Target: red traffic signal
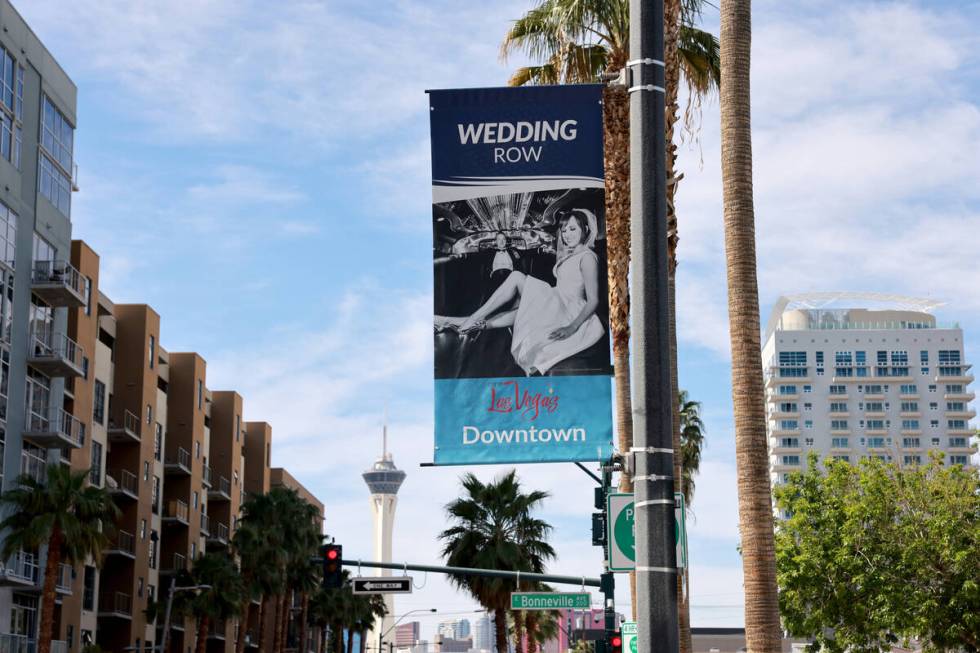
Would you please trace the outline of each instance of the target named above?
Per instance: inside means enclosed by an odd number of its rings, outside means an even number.
[[[615,631],[609,634],[608,641],[609,644],[608,649],[609,653],[621,653],[623,640],[622,636],[620,631]]]
[[[323,570],[323,587],[330,589],[334,589],[342,587],[343,583],[342,570],[342,545],[336,544],[327,544],[322,547]]]

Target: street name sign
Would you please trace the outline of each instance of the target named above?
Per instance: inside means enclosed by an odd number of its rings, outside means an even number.
[[[591,595],[587,593],[530,592],[513,592],[511,596],[511,610],[543,610],[566,609],[589,609],[591,605]]]
[[[631,621],[625,621],[621,623],[621,632],[623,640],[622,645],[622,651],[625,653],[637,653],[637,647],[638,631],[637,622]]]
[[[609,570],[616,572],[632,571],[635,567],[634,495],[630,493],[612,493],[607,496],[607,541],[609,549]],[[682,493],[675,493],[674,499],[676,559],[678,568],[686,568],[687,561],[686,512]]]
[[[392,593],[397,594],[412,593],[413,585],[413,581],[412,577],[405,576],[395,577],[383,577],[357,577],[352,579],[352,590],[354,594],[383,594]]]

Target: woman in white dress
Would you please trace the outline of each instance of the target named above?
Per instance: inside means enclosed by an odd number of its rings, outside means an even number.
[[[518,365],[528,374],[545,374],[556,364],[591,347],[603,337],[605,331],[596,313],[599,302],[599,262],[593,248],[597,231],[596,217],[589,210],[573,209],[559,220],[557,259],[554,269],[556,286],[514,270],[480,308],[467,318],[436,317],[436,329],[453,328],[463,334],[471,334],[487,328],[513,327],[511,352]],[[515,299],[517,307],[511,307]]]

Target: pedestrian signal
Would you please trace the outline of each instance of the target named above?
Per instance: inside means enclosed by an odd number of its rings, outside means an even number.
[[[323,588],[332,589],[340,588],[343,584],[342,573],[342,545],[336,544],[327,544],[322,547],[323,573]]]

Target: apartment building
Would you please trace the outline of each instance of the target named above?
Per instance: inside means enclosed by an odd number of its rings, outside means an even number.
[[[763,359],[767,400],[771,479],[774,485],[784,482],[791,471],[802,469],[811,450],[821,457],[855,462],[870,455],[909,466],[925,462],[932,451],[941,452],[945,463],[975,467],[976,444],[972,440],[971,420],[977,415],[970,405],[976,395],[969,388],[974,379],[965,356],[962,330],[956,325],[941,325],[932,313],[940,304],[931,300],[867,293],[812,293],[779,298],[764,333]]]
[[[68,309],[86,304],[87,289],[77,271],[67,264],[71,241],[71,197],[76,179],[73,150],[76,115],[76,86],[8,1],[0,0],[0,237],[0,463],[0,485],[4,491],[13,487],[22,472],[43,481],[49,464],[70,464],[72,453],[89,440],[83,424],[73,416],[73,398],[64,391],[74,380],[91,372],[92,354],[67,334]],[[16,650],[32,637],[37,625],[39,604],[37,587],[45,559],[44,551],[21,551],[3,563],[0,572],[0,650]],[[58,572],[57,585],[60,598],[70,591],[72,569],[63,564]]]

